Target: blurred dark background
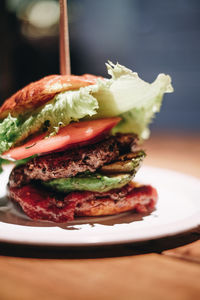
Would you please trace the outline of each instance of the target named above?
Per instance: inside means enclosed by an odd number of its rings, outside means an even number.
[[[118,62],[138,72],[141,77],[148,81],[153,81],[158,73],[164,72],[171,75],[175,90],[174,94],[166,95],[162,110],[152,127],[159,129],[186,131],[200,131],[200,101],[199,97],[200,81],[200,0],[100,0],[68,0],[71,59],[72,70],[73,74],[91,73],[105,76],[105,63],[108,59],[114,62]],[[0,0],[0,28],[1,32],[0,49],[0,97],[1,103],[14,92],[28,83],[49,74],[59,73],[59,29],[58,25],[59,19],[59,2],[54,0]]]

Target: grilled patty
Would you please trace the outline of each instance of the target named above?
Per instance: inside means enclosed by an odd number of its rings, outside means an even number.
[[[53,153],[43,156],[36,157],[31,160],[26,164],[21,166],[16,167],[11,173],[9,183],[11,187],[18,187],[28,183],[32,180],[38,180],[46,181],[51,179],[60,178],[72,177],[76,175],[87,171],[91,172],[95,172],[99,168],[106,164],[110,163],[116,160],[120,155],[133,151],[137,143],[137,137],[133,134],[118,134],[115,136],[110,136],[98,143],[89,146],[66,151],[62,152]]]

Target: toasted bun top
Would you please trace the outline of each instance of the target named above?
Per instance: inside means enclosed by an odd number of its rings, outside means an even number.
[[[22,113],[33,110],[51,100],[57,93],[66,91],[71,90],[79,89],[80,87],[84,87],[90,85],[95,84],[98,77],[89,74],[85,74],[81,76],[69,75],[53,75],[47,76],[35,82],[29,84],[9,98],[8,98],[0,108],[0,119],[7,117],[9,113],[13,116],[16,116]]]

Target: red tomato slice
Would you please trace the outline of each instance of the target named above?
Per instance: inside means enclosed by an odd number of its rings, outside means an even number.
[[[59,132],[54,136],[45,139],[46,133],[44,133],[32,139],[23,145],[14,148],[7,151],[3,153],[2,157],[9,159],[18,160],[26,158],[36,154],[43,155],[50,152],[62,150],[70,148],[78,144],[79,145],[86,144],[96,139],[100,136],[103,136],[111,130],[121,119],[120,117],[116,117],[112,118],[108,118],[96,120],[72,123],[65,127],[60,128]]]

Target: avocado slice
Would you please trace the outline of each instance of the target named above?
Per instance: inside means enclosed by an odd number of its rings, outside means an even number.
[[[112,176],[106,176],[101,174],[95,173],[93,174],[81,175],[70,178],[64,178],[54,179],[46,182],[42,182],[43,185],[56,191],[66,193],[74,191],[87,191],[100,192],[104,192],[108,191],[112,189],[121,188],[132,180],[133,176],[132,174],[119,174]]]
[[[143,160],[146,155],[144,151],[142,150],[138,150],[140,151],[132,152],[125,154],[119,157],[118,160],[113,163],[106,165],[103,166],[100,170],[101,173],[106,174],[110,174],[129,173],[136,174],[137,171],[139,167],[140,167]]]

